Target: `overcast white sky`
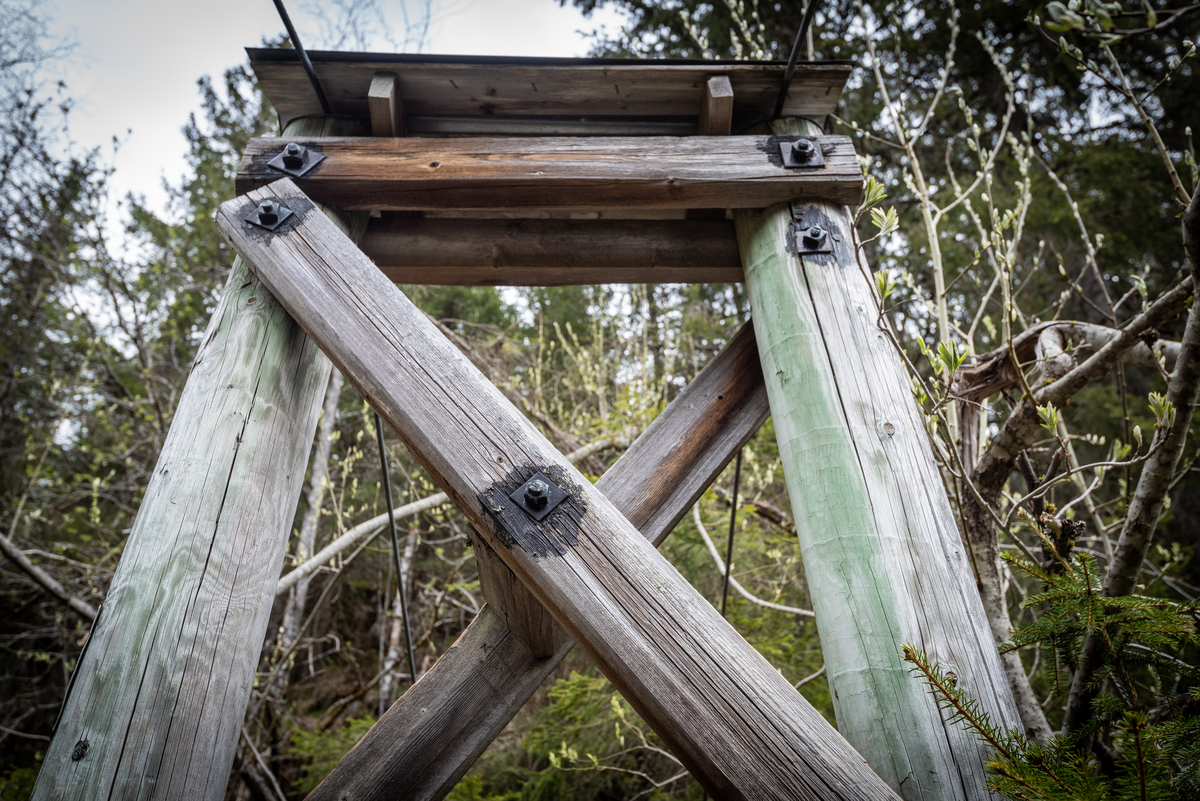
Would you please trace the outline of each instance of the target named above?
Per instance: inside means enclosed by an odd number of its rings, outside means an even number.
[[[162,177],[176,183],[187,168],[183,161],[186,145],[180,130],[200,102],[195,81],[205,74],[217,78],[226,68],[245,62],[244,47],[260,45],[264,37],[277,37],[285,31],[270,0],[55,0],[53,6],[54,34],[75,40],[74,56],[64,65],[68,94],[78,102],[71,119],[71,134],[80,145],[110,147],[114,135],[123,141],[115,160],[114,199],[131,191],[144,195],[154,208],[163,205]],[[600,11],[587,20],[573,7],[560,8],[556,0],[432,0],[433,21],[426,53],[539,56],[585,56],[589,45],[584,33],[605,25],[614,31],[620,21],[616,13]],[[312,12],[319,0],[284,0],[305,48],[320,49],[323,44],[320,19]],[[378,0],[393,22],[402,26],[401,0]],[[391,50],[381,37],[370,49]],[[412,16],[424,0],[408,0]],[[402,31],[393,38],[405,41]]]

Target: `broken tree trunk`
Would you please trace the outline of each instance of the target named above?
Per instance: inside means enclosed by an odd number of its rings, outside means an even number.
[[[293,182],[284,180],[223,205],[216,216],[221,231],[407,445],[502,560],[574,638],[697,779],[717,798],[880,799],[893,795],[846,742],[655,550],[602,494],[581,475],[346,237],[319,215]],[[566,499],[538,523],[509,498],[539,470],[566,493]],[[243,221],[258,203],[273,198],[297,212],[288,230],[266,235]]]
[[[33,795],[35,799],[154,798],[223,799],[225,793],[323,397],[330,373],[330,361],[238,258],[195,360],[165,442],[102,608],[74,674]],[[352,134],[348,122],[307,118],[289,126],[288,135]],[[357,219],[358,236],[366,219]]]
[[[880,328],[876,296],[856,257],[851,213],[845,206],[818,204],[798,209],[804,228],[818,223],[829,233],[824,242],[832,254],[797,257],[791,209],[786,204],[762,211],[738,211],[735,217],[759,349],[840,731],[883,779],[907,799],[986,799],[985,748],[964,726],[947,723],[925,685],[902,659],[902,646],[908,643],[957,676],[957,681],[1001,729],[1022,728],[972,576],[968,551],[963,547],[906,374],[887,332]],[[774,133],[805,133],[788,120]]]

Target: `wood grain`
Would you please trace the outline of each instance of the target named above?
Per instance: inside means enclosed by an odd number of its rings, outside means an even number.
[[[367,97],[372,136],[381,137],[397,137],[406,135],[407,131],[403,103],[399,90],[398,77],[394,72],[377,72],[372,78]]]
[[[787,252],[791,214],[785,205],[762,212],[740,211],[735,214],[758,342],[784,468],[840,731],[891,786],[907,799],[987,799],[984,763],[989,750],[961,725],[947,723],[921,681],[913,677],[901,657],[901,645],[911,643],[958,677],[958,683],[1003,730],[1021,726],[984,613],[968,560],[905,373],[888,335],[877,326],[876,295],[856,259],[850,211],[842,206],[821,204],[804,208],[804,225],[820,222],[832,234],[833,255],[797,258]]]
[[[367,94],[373,75],[379,71],[396,73],[413,132],[424,136],[430,133],[531,135],[535,124],[564,135],[694,134],[705,82],[716,74],[729,78],[735,94],[734,118],[745,120],[771,114],[784,71],[784,62],[642,61],[623,59],[531,59],[355,54],[308,51],[335,113],[366,118]],[[248,53],[255,76],[283,120],[322,112],[294,51],[249,48]],[[783,110],[786,115],[819,117],[832,112],[853,66],[843,61],[799,64]]]
[[[697,129],[697,135],[702,136],[730,135],[733,115],[734,93],[728,75],[710,77],[704,84]]]
[[[307,801],[386,801],[401,796],[410,801],[431,801],[445,796],[575,644],[573,640],[562,643],[549,659],[537,659],[513,634],[505,632],[502,619],[490,606],[485,606],[461,637],[421,680],[396,702],[311,794]],[[596,485],[651,543],[660,544],[735,453],[764,421],[769,412],[752,326],[746,325],[710,364],[678,395]]]
[[[598,489],[591,485],[503,396],[333,225],[311,208],[296,185],[286,180],[219,207],[218,228],[387,422],[506,564],[568,631],[688,769],[717,798],[865,799],[891,797],[891,792],[835,730],[653,548]],[[570,495],[545,520],[536,524],[506,496],[539,469]],[[265,236],[242,219],[265,198],[277,198],[299,212],[287,230]]]
[[[499,137],[443,139],[419,138],[345,138],[316,141],[299,138],[294,140],[325,155],[325,159],[297,182],[312,199],[348,210],[603,208],[757,208],[790,200],[824,200],[846,204],[858,204],[864,179],[849,137],[819,136],[827,166],[811,170],[784,168],[777,136],[716,136],[712,137]],[[239,194],[281,178],[281,173],[267,164],[289,140],[271,137],[250,140],[236,174]]]
[[[440,219],[386,216],[371,221],[361,247],[391,281],[406,284],[489,286],[553,286],[613,283],[737,282],[743,277],[732,220],[632,220]]]
[[[263,641],[331,363],[248,268],[238,258],[199,349],[87,649],[80,662],[33,795],[37,799],[155,798],[223,799]],[[351,132],[357,125],[309,118],[297,133]],[[71,759],[80,741],[88,741],[83,759]],[[336,225],[314,210],[335,231]]]

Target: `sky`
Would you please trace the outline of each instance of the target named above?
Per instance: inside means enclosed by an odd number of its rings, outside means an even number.
[[[111,184],[114,200],[133,192],[145,197],[152,209],[163,210],[166,200],[162,178],[177,184],[185,172],[186,143],[180,129],[200,106],[196,82],[204,74],[218,79],[225,69],[245,62],[244,46],[259,46],[265,37],[278,37],[285,31],[271,0],[58,0],[45,2],[54,18],[51,34],[74,41],[75,49],[53,77],[67,82],[67,93],[76,103],[70,122],[71,135],[81,147],[103,147],[115,169]],[[614,33],[621,21],[616,12],[601,10],[586,19],[573,7],[561,8],[556,0],[429,0],[432,13],[425,53],[536,56],[586,56],[590,44],[586,33],[605,26]],[[329,45],[328,27],[322,25],[320,0],[284,0],[306,49],[323,49]],[[376,0],[394,27],[403,28],[402,0]],[[331,15],[337,7],[362,0],[325,0],[324,12]],[[366,48],[386,52],[393,48],[379,35]],[[418,18],[422,0],[408,0],[411,18]],[[122,143],[113,155],[113,137]],[[402,32],[392,38],[404,43]]]

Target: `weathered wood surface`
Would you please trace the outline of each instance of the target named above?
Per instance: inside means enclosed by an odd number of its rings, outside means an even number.
[[[975,587],[968,555],[961,541],[906,374],[886,333],[878,328],[876,298],[855,257],[849,210],[825,203],[805,210],[805,221],[819,221],[833,233],[833,255],[796,257],[787,253],[791,216],[787,207],[735,213],[762,364],[840,731],[891,786],[907,799],[985,799],[984,746],[964,727],[945,723],[927,689],[901,659],[901,645],[911,643],[958,677],[958,686],[977,699],[1001,729],[1020,728],[1020,721]]]
[[[716,136],[712,137],[611,137],[365,138],[294,139],[326,157],[297,182],[312,199],[348,210],[603,208],[758,208],[789,200],[824,200],[858,204],[864,179],[850,139],[845,136],[820,136],[827,166],[809,170],[783,167],[778,136]],[[236,173],[238,194],[284,177],[268,163],[284,146],[278,137],[251,139]]]
[[[731,129],[735,94],[728,76],[714,76],[705,81],[697,129],[698,136],[711,136],[730,135]]]
[[[368,93],[368,104],[372,135],[378,137],[393,137],[404,136],[407,132],[403,102],[399,92],[398,76],[393,72],[380,72],[373,76]]]
[[[307,801],[385,801],[402,796],[408,801],[443,799],[575,644],[572,640],[562,644],[550,659],[538,659],[508,630],[490,605],[484,607],[460,638],[420,681],[396,702],[311,794]],[[660,544],[743,443],[759,428],[769,412],[752,326],[746,325],[595,484],[651,543]]]
[[[737,97],[733,114],[744,120],[772,113],[784,69],[783,62],[739,62],[606,59],[564,59],[362,54],[308,51],[335,113],[366,118],[368,113],[367,90],[376,71],[396,73],[413,133],[496,134],[628,135],[638,132],[661,135],[693,135],[704,85],[711,76],[727,76]],[[294,50],[249,48],[248,53],[257,79],[283,120],[322,112]],[[832,112],[853,66],[846,62],[818,62],[799,64],[783,112],[788,115],[818,117]]]
[[[321,216],[293,183],[286,180],[221,206],[216,217],[221,231],[394,430],[512,571],[529,587],[692,773],[717,798],[878,799],[891,792],[833,728],[662,558],[600,491],[591,485],[503,396],[336,228]],[[569,493],[569,497],[538,525],[507,497],[538,469]],[[298,213],[286,230],[264,236],[241,219],[264,198],[278,198]]]
[[[330,368],[330,361],[238,258],[195,360],[161,453],[67,699],[34,792],[36,799],[153,798],[223,799],[266,628]],[[349,133],[358,126],[309,118],[296,134]]]
[[[742,280],[742,269],[732,220],[645,220],[443,219],[386,216],[371,221],[360,247],[391,280],[398,283],[483,286],[553,286],[616,283],[734,282]]]

